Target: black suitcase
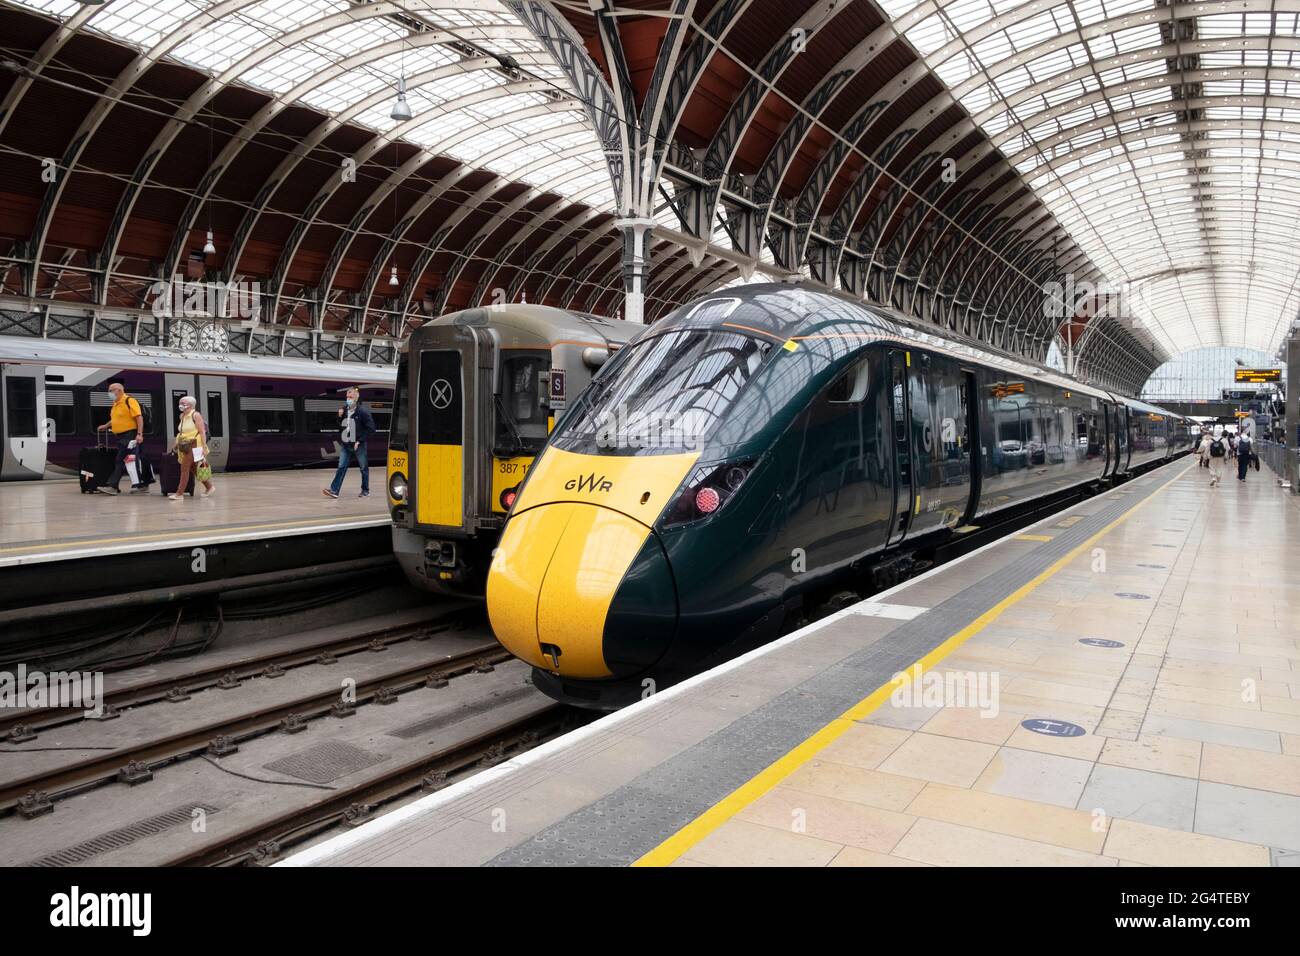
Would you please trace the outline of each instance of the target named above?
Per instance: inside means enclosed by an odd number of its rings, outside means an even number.
[[[107,432],[98,432],[96,447],[80,448],[79,457],[80,489],[82,493],[90,493],[95,491],[106,483],[116,465],[117,451],[116,446],[110,447],[107,443],[109,439]]]
[[[174,453],[168,453],[162,457],[156,473],[162,495],[169,495],[175,493],[180,477],[180,463]],[[195,468],[191,468],[187,489],[188,493],[193,497],[195,490]]]

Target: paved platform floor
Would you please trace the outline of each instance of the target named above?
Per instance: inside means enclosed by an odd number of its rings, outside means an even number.
[[[333,472],[327,469],[217,474],[213,480],[217,491],[207,499],[198,494],[177,503],[156,492],[134,495],[123,493],[117,496],[81,493],[77,480],[61,479],[0,483],[0,567],[98,555],[180,543],[207,544],[319,530],[333,530],[389,522],[382,467],[371,468],[372,496],[359,499],[360,475],[350,472],[338,500],[324,498],[319,491],[330,483]]]
[[[288,859],[285,865],[861,865],[1264,866],[1300,863],[1300,505],[1264,471],[1211,489],[1206,473],[1184,458],[745,657]]]

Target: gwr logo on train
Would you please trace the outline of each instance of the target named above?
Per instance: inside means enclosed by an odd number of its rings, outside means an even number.
[[[566,490],[574,490],[592,492],[598,491],[607,492],[612,489],[612,482],[602,475],[598,478],[592,473],[585,476],[579,476],[566,482],[564,486]]]

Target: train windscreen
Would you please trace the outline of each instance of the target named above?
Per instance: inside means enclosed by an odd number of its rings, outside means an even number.
[[[406,450],[408,443],[409,404],[408,399],[408,376],[409,354],[405,354],[399,359],[392,403],[393,413],[388,439],[388,448],[398,450]]]
[[[648,337],[628,346],[618,367],[597,378],[552,440],[559,448],[585,453],[640,455],[676,453],[700,449],[771,351],[771,343],[746,335],[709,329],[682,329]]]
[[[550,369],[550,353],[539,351],[512,355],[502,360],[496,406],[495,449],[499,455],[537,454],[546,442],[548,435],[548,410],[543,403],[542,376]]]

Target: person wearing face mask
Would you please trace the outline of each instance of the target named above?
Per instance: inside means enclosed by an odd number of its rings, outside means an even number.
[[[196,399],[187,395],[179,400],[179,415],[175,448],[181,470],[176,492],[168,497],[173,501],[181,501],[188,486],[191,468],[195,469],[196,480],[204,486],[203,497],[209,497],[215,490],[211,477],[211,467],[207,460],[206,425],[202,416],[196,409]]]
[[[113,399],[109,421],[97,427],[99,431],[110,430],[117,443],[117,455],[114,468],[103,486],[98,489],[101,493],[112,495],[120,494],[119,484],[127,469],[126,458],[140,448],[144,438],[144,422],[142,410],[137,400],[127,394],[122,382],[109,383],[108,390]],[[148,489],[143,483],[135,483],[132,488],[132,494]]]
[[[339,465],[330,487],[321,491],[328,498],[338,498],[351,460],[355,457],[361,473],[361,489],[359,497],[366,498],[370,496],[366,439],[376,430],[371,412],[361,403],[358,389],[354,387],[347,390],[345,404],[339,410]]]

